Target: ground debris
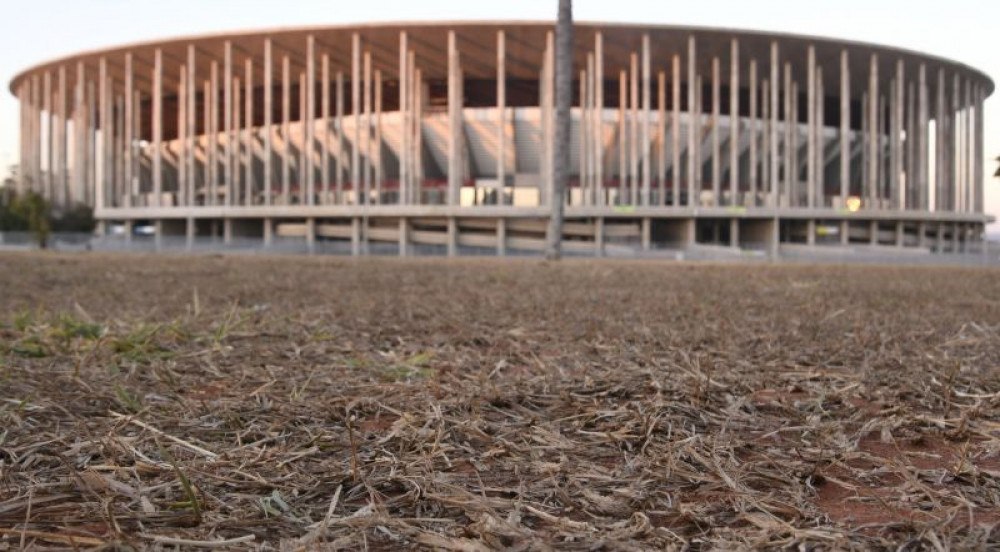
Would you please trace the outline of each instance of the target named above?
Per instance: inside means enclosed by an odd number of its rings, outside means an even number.
[[[0,254],[0,431],[0,548],[208,548],[281,550],[422,548],[461,551],[595,549],[986,549],[1000,546],[1000,290],[997,271],[926,268],[693,265],[644,262],[463,260],[455,262],[292,258]]]

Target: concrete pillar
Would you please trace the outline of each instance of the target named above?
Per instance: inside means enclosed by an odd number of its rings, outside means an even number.
[[[917,243],[918,247],[922,248],[927,247],[927,240],[926,236],[927,226],[926,222],[922,221],[918,223],[917,230]]]
[[[918,117],[916,140],[916,181],[918,201],[918,209],[926,211],[930,209],[929,200],[930,195],[929,188],[929,108],[926,64],[921,64],[918,73],[917,93],[918,97],[917,104]]]
[[[604,69],[603,36],[602,32],[597,32],[595,36],[595,104],[597,109],[594,141],[595,153],[594,161],[595,171],[594,177],[596,182],[597,194],[596,205],[604,205],[606,201],[604,189],[604,84]]]
[[[730,92],[729,121],[730,125],[729,148],[730,158],[729,165],[730,205],[734,206],[739,204],[738,192],[740,171],[740,117],[739,108],[740,88],[739,43],[737,39],[733,39],[731,43],[729,88]]]
[[[840,151],[839,155],[840,165],[839,175],[840,183],[840,209],[846,209],[847,199],[850,193],[851,165],[851,139],[852,133],[850,127],[851,92],[849,60],[847,49],[841,51],[840,66],[841,75],[840,82],[840,122],[839,141]]]
[[[681,91],[680,74],[681,76],[680,57],[677,53],[672,56],[671,71],[671,153],[671,175],[672,197],[670,204],[676,207],[680,206],[680,188],[681,180],[680,173],[681,169],[680,162],[680,113]]]
[[[290,128],[291,106],[291,89],[290,58],[286,54],[282,59],[282,74],[281,102],[282,110],[281,133],[282,148],[281,157],[281,205],[291,205],[291,137]]]
[[[902,59],[897,59],[895,75],[890,93],[889,105],[890,109],[890,158],[889,181],[890,195],[889,208],[905,209],[905,192],[903,188],[902,173],[903,166],[902,135],[905,84],[904,67]]]
[[[338,71],[336,75],[336,103],[335,118],[336,146],[335,148],[336,154],[335,194],[334,201],[337,205],[346,204],[344,196],[344,184],[343,179],[345,175],[345,163],[346,165],[344,146],[344,127],[343,122],[344,118],[345,106],[344,75],[342,71]]]
[[[642,191],[641,204],[648,207],[651,203],[650,199],[651,185],[651,165],[650,161],[651,141],[650,133],[651,97],[651,67],[650,38],[648,34],[644,34],[642,38],[642,50],[641,54],[642,72],[642,106],[641,143],[642,147],[641,156],[641,183]]]
[[[605,220],[602,216],[595,220],[595,234],[594,238],[595,248],[595,257],[603,257],[605,254]]]
[[[255,197],[257,186],[254,168],[255,151],[254,128],[254,87],[253,60],[248,58],[245,62],[244,67],[245,90],[244,95],[246,99],[244,116],[245,126],[243,137],[243,146],[246,152],[244,160],[244,206],[251,206],[256,204]]]
[[[157,220],[153,222],[154,232],[154,248],[156,252],[162,251],[163,247],[163,243],[164,225],[162,220]]]
[[[711,181],[713,197],[712,204],[717,207],[721,204],[721,149],[719,124],[721,111],[721,86],[720,61],[718,57],[713,57],[712,62],[712,106],[711,121],[712,133],[711,137],[712,147],[712,177]]]
[[[658,184],[657,188],[658,194],[656,204],[660,206],[666,205],[666,184],[667,150],[666,102],[666,74],[663,70],[658,73],[658,86],[657,93],[658,111],[658,132],[657,165],[658,171],[657,178]]]
[[[749,126],[748,161],[749,200],[745,199],[743,203],[751,207],[758,207],[757,198],[759,184],[759,176],[758,143],[760,132],[760,126],[758,105],[759,99],[758,76],[758,67],[756,59],[751,59],[749,65],[749,78],[748,82],[749,94]]]
[[[326,204],[330,202],[331,183],[330,172],[330,135],[332,114],[331,109],[331,87],[330,58],[329,54],[325,53],[321,56],[321,77],[320,92],[321,96],[320,105],[322,123],[320,127],[322,131],[320,138],[320,176],[321,180],[319,190],[322,194],[321,204]]]
[[[770,74],[771,92],[769,111],[770,117],[770,137],[768,142],[770,151],[769,172],[770,181],[769,186],[770,196],[769,207],[777,207],[778,201],[779,177],[779,132],[778,121],[780,84],[779,69],[779,55],[777,41],[772,41],[771,46]]]
[[[867,116],[868,124],[868,182],[869,208],[874,208],[878,197],[878,185],[879,181],[878,162],[881,150],[880,145],[879,106],[878,57],[873,53],[870,59],[869,84],[868,99],[869,99]]]
[[[154,201],[153,205],[159,207],[162,201],[162,129],[163,117],[162,108],[163,104],[162,91],[163,68],[162,49],[156,49],[154,57],[152,122],[152,137],[153,157],[152,172]],[[157,223],[161,231],[163,224]]]
[[[878,221],[872,220],[869,224],[869,237],[871,245],[877,245],[879,242],[879,226]]]
[[[740,249],[740,219],[734,218],[730,220],[730,247],[736,249]]]
[[[807,222],[807,244],[810,246],[815,246],[816,242],[816,220],[810,218]]]
[[[273,244],[274,224],[272,219],[268,218],[263,218],[263,239],[265,247],[269,247]]]
[[[817,114],[817,92],[815,48],[811,43],[807,50],[807,174],[807,207],[811,209],[815,208],[817,204],[816,192],[817,182],[817,137],[818,133]]]
[[[409,233],[410,231],[408,218],[403,217],[398,220],[398,252],[400,257],[405,257],[409,255]]]
[[[65,65],[60,65],[58,75],[58,94],[56,112],[58,122],[57,131],[57,153],[56,158],[57,168],[56,191],[57,205],[64,206],[68,204],[68,169],[67,114],[67,70]],[[129,70],[126,78],[131,78]]]
[[[648,216],[641,219],[641,246],[643,251],[651,251],[651,220]]]
[[[975,126],[974,133],[973,156],[974,173],[973,177],[974,197],[973,212],[980,214],[984,212],[984,126],[984,94],[981,88],[976,91],[974,121]]]
[[[358,187],[361,181],[360,163],[361,117],[361,94],[362,66],[361,39],[359,34],[355,33],[352,36],[352,72],[351,83],[353,131],[353,138],[351,144],[351,189],[354,194],[355,205],[362,201],[362,194]]]
[[[947,211],[947,204],[945,190],[947,173],[946,164],[946,142],[947,138],[946,127],[946,97],[945,74],[943,69],[939,69],[938,76],[937,107],[935,121],[936,136],[935,145],[935,186],[934,195],[935,211]]]
[[[815,207],[826,208],[825,181],[826,153],[826,141],[824,130],[826,126],[824,101],[825,93],[823,67],[817,67],[816,74],[817,100],[815,104],[815,125],[816,159],[815,190],[816,198]]]
[[[362,171],[364,201],[366,205],[371,203],[372,177],[374,158],[374,152],[372,136],[373,90],[372,67],[372,56],[370,51],[365,51],[363,55],[363,72],[362,133],[363,162]],[[367,248],[367,225],[365,229],[366,243]]]
[[[628,93],[626,72],[624,70],[619,72],[619,94],[618,131],[619,161],[618,176],[618,200],[619,204],[624,203],[624,188],[627,178],[628,139],[627,130],[627,103]]]
[[[840,223],[840,241],[841,245],[845,246],[849,245],[850,241],[850,222],[846,220],[842,220]]]
[[[700,163],[695,153],[697,147],[696,126],[696,120],[700,118],[700,114],[695,111],[701,91],[697,89],[697,66],[696,43],[695,38],[692,34],[689,38],[688,47],[688,120],[687,169],[687,184],[688,206],[692,207],[697,205],[696,190],[695,191],[696,181],[700,180],[698,173],[700,168]],[[700,181],[698,186],[700,190]]]
[[[207,118],[206,122],[207,134],[206,142],[208,150],[207,156],[209,181],[208,192],[210,196],[209,205],[218,205],[218,187],[219,183],[218,172],[218,136],[219,90],[218,86],[219,76],[219,69],[217,61],[212,61],[210,68],[210,76],[209,81],[206,85],[205,95],[209,102],[205,112]]]
[[[272,143],[273,135],[272,121],[273,117],[273,64],[272,41],[268,37],[264,43],[264,55],[262,73],[264,89],[263,130],[263,181],[264,205],[271,206],[273,199],[273,147]]]
[[[785,62],[784,67],[784,88],[785,92],[784,103],[784,157],[783,161],[784,169],[784,176],[783,189],[779,192],[785,196],[787,205],[797,207],[799,198],[798,189],[798,166],[796,162],[797,152],[797,100],[798,96],[797,84],[793,82],[790,62]]]
[[[352,256],[357,257],[361,255],[362,249],[362,219],[359,217],[353,217],[351,220],[351,246]]]
[[[630,57],[631,64],[630,81],[629,138],[629,157],[628,204],[636,206],[639,202],[639,168],[640,159],[639,154],[640,146],[639,142],[640,138],[639,133],[640,124],[639,117],[640,86],[639,81],[639,57],[634,51]]]
[[[316,239],[316,219],[311,217],[306,219],[306,244],[307,252],[310,256],[315,253]]]
[[[224,157],[222,165],[223,175],[223,182],[226,206],[232,206],[234,202],[234,194],[235,188],[233,174],[233,158],[235,153],[233,148],[234,142],[233,138],[234,126],[234,107],[232,45],[231,41],[225,41],[223,51],[223,111]]]
[[[187,101],[187,66],[181,65],[179,69],[179,78],[177,92],[178,103],[177,118],[177,131],[176,141],[178,146],[177,163],[177,191],[179,198],[179,205],[188,206],[193,204],[189,190],[189,179],[187,171],[188,164],[187,117],[188,106]]]
[[[186,168],[187,180],[186,186],[189,205],[194,206],[198,203],[198,191],[196,167],[196,142],[198,134],[197,129],[197,80],[196,47],[190,43],[187,48],[187,88],[185,92],[187,99],[186,122],[187,135],[184,139],[187,151],[187,164]]]
[[[227,217],[223,219],[223,241],[224,245],[231,245],[233,238],[233,220]]]
[[[456,35],[454,31],[449,31],[448,38],[448,116],[449,120],[448,159],[448,195],[446,203],[450,205],[457,205],[462,184],[461,165],[461,140],[463,133],[461,126],[462,94],[461,90],[460,61]]]
[[[314,156],[315,148],[315,122],[316,64],[315,35],[309,34],[306,40],[306,88],[305,92],[306,108],[303,116],[305,128],[304,138],[305,160],[304,168],[305,172],[304,185],[305,200],[300,203],[307,205],[314,205],[316,196]],[[304,184],[300,177],[300,187]]]
[[[458,253],[458,226],[455,217],[449,216],[447,220],[447,257],[455,257]]]
[[[194,246],[196,230],[196,222],[194,218],[188,217],[185,222],[186,251],[193,251]]]
[[[399,109],[401,124],[401,144],[399,154],[399,193],[398,204],[407,204],[409,198],[411,162],[409,158],[411,147],[410,143],[412,135],[410,132],[411,118],[410,88],[412,85],[410,81],[408,35],[406,31],[401,31],[399,35],[399,67],[398,71],[399,79]],[[404,254],[401,247],[400,256]]]
[[[502,217],[497,219],[497,232],[496,236],[497,242],[497,255],[501,257],[505,256],[507,252],[507,219]]]
[[[903,222],[897,220],[895,227],[895,245],[898,247],[903,247],[905,244],[905,227]]]

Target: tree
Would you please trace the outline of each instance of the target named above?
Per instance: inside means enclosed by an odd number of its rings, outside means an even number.
[[[11,210],[15,215],[26,223],[28,231],[35,235],[39,248],[46,249],[51,231],[51,215],[49,203],[42,195],[32,191],[16,196],[12,203]]]
[[[570,106],[572,95],[573,27],[572,0],[560,0],[556,33],[555,70],[555,130],[553,158],[553,193],[550,199],[551,209],[546,242],[546,259],[551,260],[558,260],[561,256],[565,194],[569,168],[570,126]]]

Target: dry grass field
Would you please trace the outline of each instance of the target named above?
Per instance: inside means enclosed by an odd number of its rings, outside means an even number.
[[[924,268],[703,265],[650,262],[442,260],[0,254],[0,550],[33,549],[442,549],[446,550],[651,549],[996,549],[1000,544],[1000,271]]]

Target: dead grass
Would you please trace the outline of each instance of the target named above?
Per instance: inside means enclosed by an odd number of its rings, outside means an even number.
[[[0,255],[0,532],[0,549],[161,548],[370,549],[732,549],[737,548],[986,549],[1000,545],[1000,272],[980,270],[909,268],[689,265],[632,262],[420,261],[270,258]]]

